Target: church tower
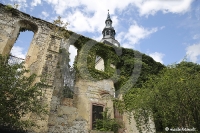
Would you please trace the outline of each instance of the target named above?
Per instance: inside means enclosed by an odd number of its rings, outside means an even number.
[[[107,18],[105,22],[106,25],[102,32],[103,36],[102,40],[100,42],[111,45],[111,46],[115,45],[113,46],[120,47],[120,43],[116,40],[115,39],[116,32],[115,31],[113,27],[112,26],[112,21],[110,17],[109,11],[108,9],[108,13]]]

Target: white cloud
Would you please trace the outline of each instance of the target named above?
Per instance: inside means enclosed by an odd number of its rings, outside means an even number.
[[[119,41],[117,42],[122,42],[126,33],[125,32],[121,32],[117,34],[116,39],[117,40]]]
[[[118,17],[111,14],[115,14],[115,11],[121,11],[126,10],[126,7],[130,7],[135,8],[139,11],[140,15],[147,15],[152,14],[152,15],[159,11],[176,13],[183,13],[189,10],[192,0],[176,0],[172,1],[166,0],[134,0],[136,1],[130,0],[125,0],[121,1],[111,0],[109,2],[106,0],[97,1],[91,0],[45,0],[46,2],[52,6],[57,15],[61,15],[63,19],[71,24],[68,27],[69,29],[79,33],[82,32],[92,32],[101,31],[103,28],[105,19],[106,19],[107,11],[109,8],[113,22],[113,26],[117,28],[118,22]],[[41,0],[33,0],[35,1],[39,1],[38,4]]]
[[[42,17],[44,19],[46,19],[49,15],[47,12],[43,11],[42,12],[41,18]]]
[[[156,12],[161,11],[164,13],[170,13],[168,12],[175,13],[184,13],[190,10],[191,2],[192,4],[193,0],[137,0],[139,1],[135,1],[135,3],[138,8],[139,12],[141,16],[146,15],[146,16],[150,15],[154,15]]]
[[[128,34],[125,35],[125,38],[129,40],[131,43],[135,44],[139,42],[139,40],[143,39],[147,37],[151,34],[157,31],[157,28],[147,29],[144,28],[144,27],[137,25],[137,23],[136,23],[132,25],[131,25],[128,31]]]
[[[165,55],[165,54],[157,52],[153,52],[155,53],[149,53],[149,57],[150,55],[154,60],[163,64],[163,58]]]
[[[193,44],[195,45],[191,45],[186,48],[186,53],[188,58],[193,62],[197,63],[199,61],[200,57],[200,44]]]
[[[150,36],[150,34],[154,33],[158,31],[158,30],[157,26],[156,28],[150,28],[152,29],[141,27],[143,26],[139,26],[135,21],[134,24],[129,27],[128,32],[124,33],[126,32],[122,32],[117,35],[117,39],[121,42],[123,41],[125,42],[121,45],[124,47],[130,48],[134,48],[134,45],[139,43],[140,41],[141,40],[146,38]],[[162,30],[162,27],[161,28]]]
[[[77,54],[77,49],[72,45],[71,44],[69,48],[70,58],[70,63],[69,61],[70,66],[73,66],[74,61],[75,57]]]
[[[26,0],[11,0],[11,2],[15,2],[22,3],[26,2]]]
[[[195,15],[198,21],[199,19],[200,21],[200,12],[199,14],[200,10],[200,5],[196,8],[195,13]]]
[[[134,46],[129,43],[125,43],[127,42],[124,43],[120,45],[123,46],[125,48],[132,48],[133,50]]]
[[[85,15],[80,11],[76,10],[78,11],[76,11],[72,14],[68,14],[67,18],[65,18],[63,19],[69,20],[70,25],[69,26],[68,28],[74,31],[78,32],[82,32],[86,31],[90,32],[94,32],[94,26],[93,28],[91,24],[90,26],[91,21],[92,21],[90,17]]]
[[[132,3],[132,0],[126,0],[122,1],[110,0],[109,2],[106,0],[97,1],[91,0],[59,0],[45,0],[50,4],[51,4],[56,8],[54,8],[57,13],[61,15],[63,14],[65,10],[69,8],[84,7],[85,12],[100,12],[104,11],[104,12],[110,9],[110,13],[113,14],[114,10],[118,8],[119,9],[123,9],[127,6]]]
[[[101,38],[102,40],[103,35],[101,34],[97,36],[94,36],[91,38],[97,41],[100,42]]]
[[[194,41],[195,40],[200,38],[200,34],[195,34],[193,37]]]
[[[106,11],[102,12],[96,12],[92,17],[89,13],[85,13],[79,10],[74,10],[73,13],[68,13],[67,17],[65,17],[62,19],[66,22],[68,22],[71,24],[67,27],[71,30],[77,32],[97,32],[102,31],[105,26],[104,20],[105,22],[107,14],[107,12]],[[111,16],[113,21],[113,25],[115,28],[118,24],[118,20],[117,16]],[[99,16],[103,16],[104,17],[99,17]]]
[[[152,15],[159,11],[176,13],[183,13],[189,10],[192,2],[194,0],[134,0],[136,1],[130,0],[125,0],[121,1],[111,0],[109,2],[106,0],[101,0],[97,1],[91,0],[43,0],[45,1],[40,0],[32,0],[31,5],[32,7],[43,3],[41,2],[46,2],[52,6],[57,15],[61,15],[67,21],[70,23],[69,29],[74,31],[77,32],[93,32],[102,30],[104,26],[103,22],[105,21],[107,12],[106,12],[109,8],[110,12],[110,15],[115,14],[115,11],[121,11],[126,10],[127,7],[136,8],[141,16],[146,15]],[[21,6],[27,5],[25,0],[10,0],[17,2]],[[116,27],[118,23],[118,19],[116,16],[112,16],[114,27]]]
[[[21,47],[17,46],[13,46],[13,48],[11,50],[11,54],[15,56],[20,58],[25,59],[26,53],[22,51],[25,50]]]
[[[38,6],[36,5],[41,4],[41,0],[34,0],[31,2],[31,6]]]
[[[64,11],[68,8],[73,7],[78,7],[80,4],[79,0],[44,0],[48,3],[51,4],[54,8],[54,9],[58,15],[63,15]]]
[[[165,26],[163,26],[159,28],[161,30],[165,28]]]
[[[15,4],[19,5],[18,6],[19,11],[21,9],[25,10],[25,9],[28,5],[27,6],[27,1],[25,0],[11,0],[11,3],[14,5]]]
[[[54,9],[58,15],[63,15],[64,11],[69,8],[84,7],[85,12],[100,12],[105,11],[110,8],[111,14],[113,14],[115,10],[123,10],[129,5],[135,6],[138,10],[141,16],[142,15],[147,15],[152,14],[152,15],[159,11],[163,11],[165,13],[169,12],[176,13],[182,13],[186,12],[190,9],[191,3],[194,1],[192,0],[134,0],[136,1],[130,0],[125,0],[121,1],[111,0],[109,2],[106,0],[97,1],[91,0],[46,0],[45,1],[54,6]],[[36,1],[38,0],[34,0]]]

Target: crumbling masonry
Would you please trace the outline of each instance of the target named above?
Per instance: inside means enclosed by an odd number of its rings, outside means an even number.
[[[92,129],[93,123],[93,108],[96,107],[108,108],[112,119],[114,116],[113,100],[111,100],[114,96],[115,90],[113,81],[109,79],[105,79],[97,81],[93,80],[83,79],[75,79],[75,75],[73,69],[72,71],[68,64],[69,50],[70,45],[75,45],[77,40],[82,36],[75,33],[71,32],[69,39],[63,39],[62,37],[56,36],[52,28],[53,24],[48,22],[31,16],[27,14],[14,9],[7,10],[4,5],[0,4],[0,54],[6,55],[9,54],[20,32],[26,30],[33,31],[34,35],[26,56],[25,61],[25,67],[30,69],[31,73],[34,73],[38,75],[47,74],[48,76],[48,84],[53,86],[45,90],[44,98],[44,102],[48,104],[49,115],[44,119],[46,120],[41,120],[32,114],[28,115],[27,118],[35,120],[40,127],[37,129],[33,129],[34,132],[45,133],[89,133]],[[134,120],[130,126],[127,118],[124,114],[123,119],[125,125],[125,129],[123,132],[131,133],[132,132],[137,132]],[[73,90],[75,96],[66,98],[63,94],[64,92],[64,88],[68,88],[69,90]],[[120,44],[116,41],[116,45]],[[78,57],[80,51],[78,49]]]

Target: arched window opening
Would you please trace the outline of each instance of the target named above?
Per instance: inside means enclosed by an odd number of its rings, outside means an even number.
[[[20,33],[16,41],[11,50],[10,55],[9,63],[11,64],[22,63],[20,62],[25,61],[25,58],[27,53],[33,37],[34,35],[35,34],[31,31],[26,31],[24,32],[20,32]]]
[[[96,56],[95,65],[95,69],[99,70],[100,71],[104,71],[105,67],[104,65],[104,61],[102,57],[98,55]]]
[[[38,29],[37,25],[33,23],[26,20],[21,20],[15,24],[15,30],[13,32],[12,38],[8,45],[6,47],[8,48],[9,46],[10,51],[6,51],[11,54],[10,55],[9,63],[11,64],[15,64],[20,63],[23,61],[25,61],[25,58],[27,54],[32,40],[34,35],[38,30]],[[10,46],[12,46],[11,48],[10,50]]]
[[[65,58],[69,58],[66,60],[69,61],[67,66],[64,66],[68,69],[64,69],[64,71],[62,73],[64,77],[63,95],[65,98],[69,98],[73,99],[74,91],[75,75],[75,71],[74,67],[75,59],[77,55],[77,48],[72,45],[70,45],[69,48],[69,56]]]
[[[77,55],[77,48],[75,46],[71,45],[70,45],[69,49],[70,57],[69,55],[70,60],[69,64],[72,69],[74,66],[74,62]]]

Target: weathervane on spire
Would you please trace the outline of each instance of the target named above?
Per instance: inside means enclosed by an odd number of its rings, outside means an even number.
[[[109,8],[108,11],[107,20],[110,19]]]

